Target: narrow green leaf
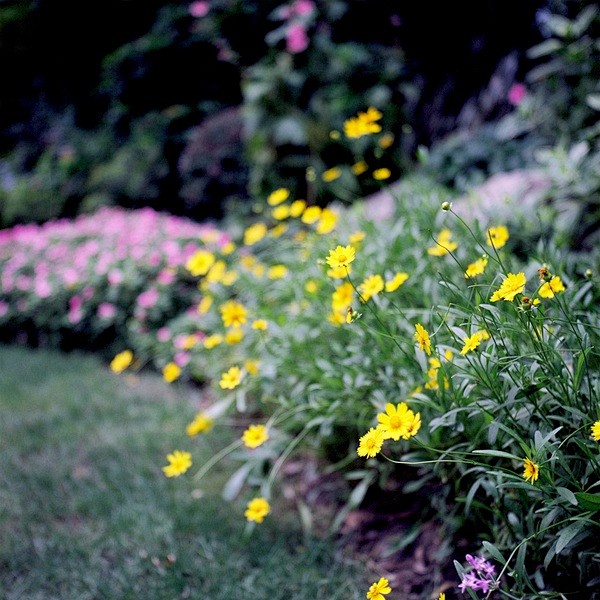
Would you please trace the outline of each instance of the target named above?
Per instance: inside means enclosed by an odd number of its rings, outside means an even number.
[[[473,453],[476,454],[486,455],[498,457],[502,458],[515,459],[520,460],[520,457],[514,455],[507,452],[488,449],[483,450],[474,450]]]
[[[595,494],[580,492],[574,494],[578,504],[585,510],[594,511],[600,510],[600,494]]]
[[[578,521],[574,522],[561,531],[559,537],[558,535],[555,551],[555,555],[558,555],[563,549],[567,547],[570,542],[577,536],[582,529],[586,526],[587,522],[583,520]]]

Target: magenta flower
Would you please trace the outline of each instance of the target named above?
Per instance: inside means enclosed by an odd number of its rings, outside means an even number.
[[[210,4],[206,1],[199,0],[192,2],[189,6],[189,11],[190,15],[196,18],[200,18],[206,16],[210,9]]]
[[[309,41],[304,26],[299,23],[293,23],[289,25],[286,34],[286,46],[288,51],[293,54],[301,53],[308,47]]]
[[[507,98],[510,104],[517,106],[521,104],[527,94],[527,89],[525,85],[521,83],[514,83],[510,88],[507,95]]]

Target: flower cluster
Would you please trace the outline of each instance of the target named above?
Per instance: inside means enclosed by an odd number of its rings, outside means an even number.
[[[462,574],[462,580],[458,588],[464,593],[467,589],[471,589],[475,591],[481,591],[486,594],[490,591],[498,588],[498,583],[495,578],[495,567],[486,560],[481,557],[476,557],[467,553],[466,559],[470,567],[469,571]]]

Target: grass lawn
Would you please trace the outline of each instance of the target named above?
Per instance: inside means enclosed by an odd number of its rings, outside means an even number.
[[[336,562],[334,544],[304,539],[298,529],[283,529],[276,510],[246,538],[243,500],[228,504],[218,494],[227,475],[223,465],[195,484],[192,476],[203,457],[211,457],[211,445],[218,449],[224,445],[214,430],[200,440],[187,438],[183,429],[198,409],[191,391],[164,384],[158,375],[144,374],[137,377],[115,375],[95,357],[0,346],[0,446],[2,457],[0,476],[0,598],[8,600],[51,599],[106,599],[167,600],[181,598],[227,600],[362,599],[373,577],[356,565]],[[192,448],[195,465],[186,475],[168,480],[161,471],[167,451]]]

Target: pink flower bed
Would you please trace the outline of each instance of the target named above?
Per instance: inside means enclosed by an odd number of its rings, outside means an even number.
[[[190,308],[198,299],[200,294],[184,266],[188,258],[199,249],[205,247],[216,249],[228,242],[229,238],[210,224],[199,224],[187,219],[159,213],[149,208],[133,211],[106,207],[93,214],[81,216],[73,220],[50,221],[42,225],[23,225],[0,231],[0,327],[21,338],[28,329],[44,334],[77,332],[88,335],[90,340],[111,329],[115,336],[125,336],[129,320],[136,319],[136,331],[157,328],[168,319]]]

